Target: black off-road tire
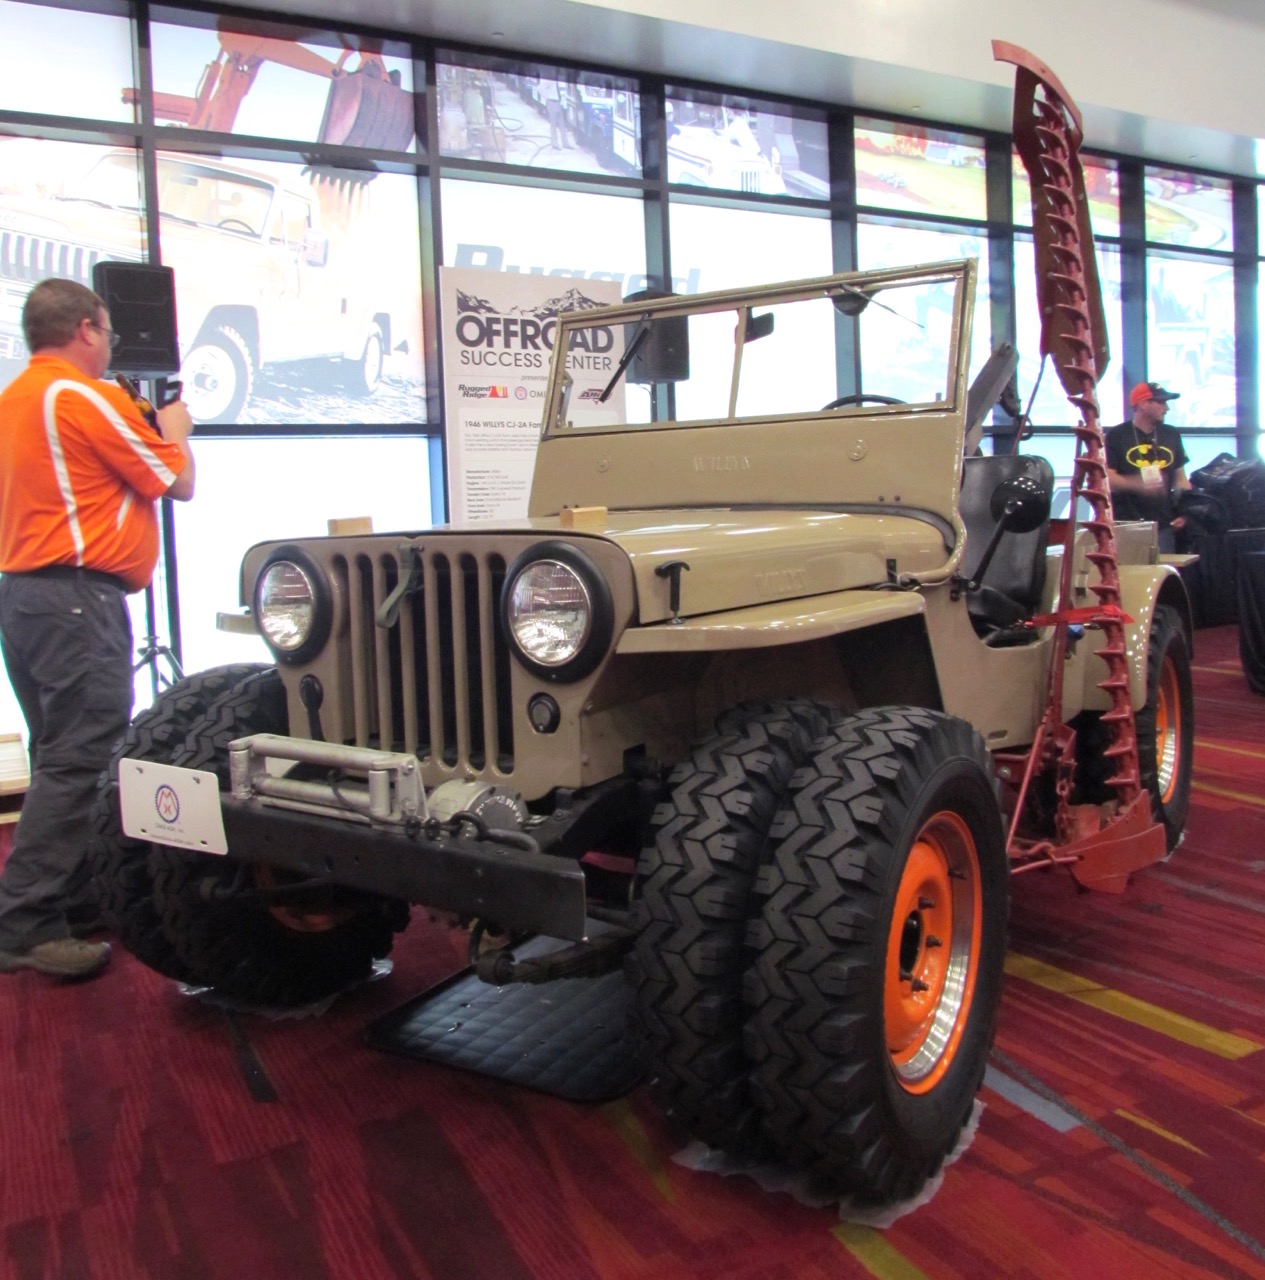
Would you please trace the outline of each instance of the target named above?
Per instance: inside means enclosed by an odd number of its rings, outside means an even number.
[[[150,862],[164,931],[190,982],[210,987],[222,998],[260,1007],[293,1007],[313,1003],[367,976],[374,960],[389,954],[396,933],[408,923],[408,906],[396,901],[333,887],[318,900],[291,909],[253,892],[273,877],[250,873],[238,877],[238,861],[154,845]],[[222,789],[228,788],[228,743],[254,733],[287,733],[288,717],[285,689],[277,672],[270,668],[243,680],[218,698],[192,727],[172,764],[216,772]],[[241,890],[222,900],[206,893],[211,886]]]
[[[936,712],[900,707],[869,710],[845,719],[818,742],[813,762],[801,770],[773,828],[773,858],[761,874],[762,918],[753,930],[760,952],[748,974],[746,1048],[753,1065],[752,1089],[764,1113],[765,1133],[786,1157],[832,1193],[846,1192],[866,1201],[913,1196],[952,1149],[970,1114],[993,1038],[1003,979],[1009,887],[1005,842],[992,767],[982,739],[967,723]]]
[[[636,940],[625,969],[636,993],[642,1057],[657,1101],[686,1131],[715,1147],[749,1154],[760,1147],[759,1118],[748,1089],[749,1066],[742,1048],[742,974],[751,957],[746,940],[756,874],[767,854],[768,832],[796,768],[810,757],[813,742],[825,731],[831,713],[806,699],[742,705],[718,717],[716,732],[696,747],[669,777],[670,794],[654,811],[651,842],[639,855]]]
[[[1186,633],[1177,610],[1163,605],[1156,607],[1150,630],[1147,658],[1146,704],[1135,715],[1140,782],[1150,795],[1153,818],[1164,825],[1167,850],[1171,853],[1181,840],[1188,813],[1192,779],[1194,740],[1194,702],[1190,652]],[[1100,713],[1084,712],[1073,722],[1077,732],[1077,802],[1101,804],[1113,798],[1115,792],[1106,784],[1116,768],[1105,754],[1110,739]]]
[[[1182,837],[1188,812],[1192,778],[1194,742],[1194,702],[1190,652],[1185,631],[1176,609],[1162,605],[1156,607],[1151,627],[1147,660],[1147,702],[1135,716],[1141,785],[1151,794],[1153,816],[1165,826],[1167,849],[1172,853]]]
[[[131,839],[122,831],[118,789],[118,761],[123,757],[169,764],[182,749],[186,733],[219,695],[251,675],[267,669],[263,664],[238,663],[217,667],[188,676],[160,693],[151,707],[135,716],[99,785],[93,813],[93,836],[88,865],[104,922],[130,953],[163,975],[183,980],[188,976],[162,930],[149,863],[150,843]]]

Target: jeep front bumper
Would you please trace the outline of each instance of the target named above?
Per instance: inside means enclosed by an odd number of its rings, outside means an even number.
[[[508,930],[539,933],[576,942],[586,937],[586,892],[584,872],[573,860],[543,854],[527,832],[492,829],[456,814],[444,823],[428,812],[418,778],[416,757],[265,734],[230,743],[231,792],[219,797],[229,854],[242,862],[260,864],[292,872],[304,879],[322,880],[486,920]],[[329,780],[297,780],[269,771],[269,760],[300,761],[332,770]]]

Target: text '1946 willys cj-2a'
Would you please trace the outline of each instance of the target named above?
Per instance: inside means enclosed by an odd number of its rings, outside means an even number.
[[[527,518],[255,545],[242,564],[243,597],[277,664],[225,666],[183,679],[136,719],[101,794],[94,862],[109,917],[130,950],[158,971],[258,1005],[304,1004],[364,976],[419,903],[469,924],[476,973],[499,986],[603,974],[630,993],[635,1052],[658,1099],[688,1133],[730,1152],[773,1152],[821,1182],[872,1200],[914,1194],[954,1146],[984,1075],[1003,984],[1010,875],[1063,868],[1085,886],[1119,893],[1131,873],[1166,856],[1181,837],[1189,795],[1192,734],[1189,602],[1174,567],[1159,561],[1154,526],[1113,524],[1095,390],[1107,353],[1079,156],[1079,115],[1055,78],[1029,55],[1005,45],[997,55],[1017,64],[1016,143],[1032,179],[1043,346],[1078,413],[1071,520],[1050,520],[1053,470],[1040,456],[980,454],[980,428],[1014,370],[1004,351],[967,384],[977,266],[960,260],[564,313],[559,320]],[[871,370],[900,369],[902,394],[839,394],[839,352],[860,343]],[[133,774],[177,804],[124,830],[119,797]],[[611,351],[610,377],[586,386],[567,369],[569,351]],[[193,828],[199,805],[211,810],[208,836]]]

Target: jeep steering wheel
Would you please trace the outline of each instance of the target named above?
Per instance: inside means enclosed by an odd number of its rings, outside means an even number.
[[[865,393],[856,393],[836,398],[823,406],[822,412],[850,405],[860,405],[867,402],[890,405],[907,404],[907,401],[894,397],[879,394]]]
[[[256,234],[254,228],[248,223],[242,219],[230,217],[222,220],[216,223],[217,228],[232,230],[236,232],[243,232],[252,236]]]

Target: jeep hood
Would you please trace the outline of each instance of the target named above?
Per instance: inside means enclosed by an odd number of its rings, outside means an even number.
[[[682,561],[689,567],[680,571],[681,616],[693,616],[886,583],[893,571],[903,573],[928,572],[944,566],[949,554],[939,527],[911,515],[766,509],[681,512],[670,510],[607,513],[601,516],[600,527],[562,529],[557,518],[531,520],[534,529],[582,543],[586,537],[601,537],[622,547],[632,563],[638,599],[638,623],[645,625],[671,618],[669,580],[655,571],[671,561]]]

